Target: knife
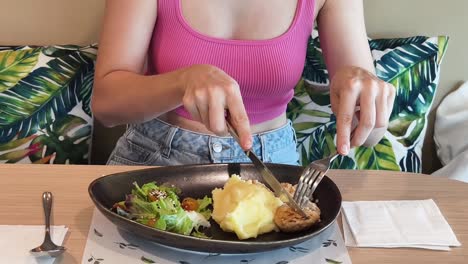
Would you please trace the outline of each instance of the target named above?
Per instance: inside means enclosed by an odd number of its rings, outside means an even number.
[[[273,191],[275,195],[283,201],[286,199],[287,203],[291,207],[303,217],[308,218],[308,217],[301,208],[294,200],[290,194],[283,188],[278,180],[262,161],[257,157],[251,149],[245,151],[245,153],[262,176],[264,180]],[[226,122],[228,130],[231,135],[236,141],[241,146],[240,139],[235,130],[226,118]]]

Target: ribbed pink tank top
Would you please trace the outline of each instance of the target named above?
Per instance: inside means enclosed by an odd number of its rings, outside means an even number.
[[[307,41],[312,31],[314,8],[314,0],[298,0],[295,16],[287,32],[277,37],[266,40],[241,40],[221,39],[204,35],[191,28],[184,18],[181,11],[180,0],[158,0],[158,15],[149,52],[149,74],[155,74],[168,72],[195,64],[210,64],[222,69],[239,83],[244,104],[251,124],[257,124],[274,118],[285,112],[288,103],[294,95],[294,88],[300,79],[304,66],[307,47]],[[191,119],[190,115],[182,105],[175,110],[178,115]]]

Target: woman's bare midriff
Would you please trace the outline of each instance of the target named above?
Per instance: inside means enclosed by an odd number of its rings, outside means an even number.
[[[158,119],[178,127],[195,132],[199,133],[210,134],[215,134],[207,129],[202,123],[185,118],[179,115],[174,112],[169,112],[158,117]],[[272,130],[281,127],[286,124],[287,121],[286,114],[283,114],[273,119],[257,124],[251,126],[252,134],[255,134]]]

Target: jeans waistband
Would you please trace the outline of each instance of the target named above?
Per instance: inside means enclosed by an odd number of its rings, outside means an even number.
[[[246,157],[241,147],[236,143],[235,139],[229,136],[223,137],[191,131],[173,125],[158,119],[154,119],[143,123],[130,125],[128,130],[133,130],[149,139],[157,145],[161,151],[161,155],[169,159],[172,151],[176,151],[190,153],[201,156],[209,156],[212,162],[230,162],[245,159]],[[268,153],[273,153],[286,147],[296,141],[295,134],[290,120],[286,124],[278,128],[261,133],[253,134],[253,152],[264,161],[268,162]]]

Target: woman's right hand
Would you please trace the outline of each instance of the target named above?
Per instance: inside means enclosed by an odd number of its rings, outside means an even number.
[[[241,147],[246,150],[251,148],[252,144],[252,140],[249,120],[243,102],[238,83],[233,78],[217,67],[210,65],[195,65],[188,68],[181,75],[184,86],[184,95],[182,101],[184,106],[191,115],[193,119],[202,123],[211,131],[218,135],[224,135],[226,132],[225,109],[229,112],[230,122],[240,137],[241,143]]]

